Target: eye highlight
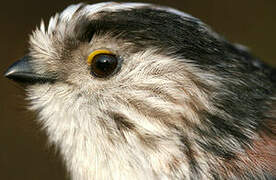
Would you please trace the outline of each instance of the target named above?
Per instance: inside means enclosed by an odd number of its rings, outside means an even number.
[[[91,74],[95,76],[96,77],[102,78],[107,77],[112,74],[114,73],[114,72],[117,68],[118,64],[118,60],[116,56],[111,52],[107,50],[95,50],[97,51],[93,51],[88,57],[87,62],[90,66],[91,68]]]

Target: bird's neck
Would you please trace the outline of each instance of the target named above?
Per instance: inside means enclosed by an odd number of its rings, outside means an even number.
[[[155,179],[162,176],[167,176],[166,173],[169,173],[169,169],[160,163],[174,161],[173,157],[177,160],[177,154],[183,154],[177,150],[179,149],[170,150],[176,152],[159,152],[146,149],[137,141],[137,137],[129,137],[128,141],[132,141],[132,143],[127,142],[123,143],[124,140],[119,138],[117,142],[114,142],[108,138],[109,134],[99,127],[94,129],[94,133],[89,135],[84,133],[76,134],[72,137],[69,132],[67,137],[63,137],[63,142],[59,143],[58,144],[68,169],[71,174],[72,179],[76,180],[107,179]],[[160,174],[156,175],[154,170]],[[172,143],[170,147],[175,146]],[[170,155],[174,153],[174,157]]]

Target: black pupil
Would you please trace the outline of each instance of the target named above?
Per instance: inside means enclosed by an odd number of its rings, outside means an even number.
[[[117,63],[117,58],[113,55],[104,54],[100,54],[100,55],[95,56],[93,60],[92,59],[91,69],[91,73],[98,77],[106,77],[112,74],[115,70],[117,66],[118,62]]]

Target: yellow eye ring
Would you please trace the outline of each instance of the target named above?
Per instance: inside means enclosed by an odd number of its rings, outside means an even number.
[[[92,61],[93,61],[94,57],[100,54],[106,54],[113,55],[115,54],[111,52],[111,51],[103,49],[98,49],[100,50],[96,50],[89,54],[87,61],[88,65],[91,65]]]

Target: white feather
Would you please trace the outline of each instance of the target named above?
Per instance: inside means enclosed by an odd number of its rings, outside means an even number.
[[[99,3],[90,5],[85,5],[83,9],[79,12],[78,13],[78,17],[84,16],[88,16],[93,17],[93,15],[95,15],[99,12],[104,11],[111,12],[129,9],[139,8],[144,7],[148,7],[153,9],[162,10],[178,15],[184,18],[188,18],[197,19],[188,14],[172,8],[160,6],[158,6],[146,3],[127,3],[107,2],[101,2],[103,3]],[[52,33],[54,29],[56,29],[58,19],[59,19],[64,22],[69,22],[72,18],[75,13],[80,7],[80,6],[84,4],[80,3],[80,4],[71,5],[64,10],[60,15],[57,14],[49,20],[48,33]]]

